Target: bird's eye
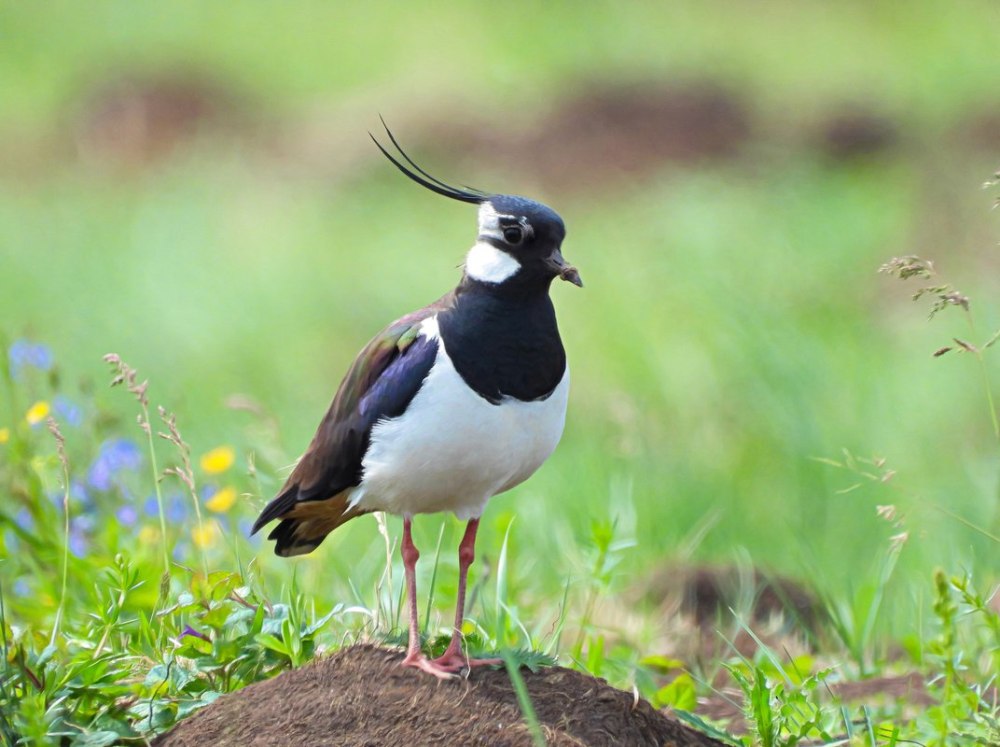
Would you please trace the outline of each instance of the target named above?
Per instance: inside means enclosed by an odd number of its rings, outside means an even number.
[[[514,245],[519,244],[522,240],[523,236],[523,232],[521,228],[517,226],[505,228],[503,231],[504,240],[508,243]]]

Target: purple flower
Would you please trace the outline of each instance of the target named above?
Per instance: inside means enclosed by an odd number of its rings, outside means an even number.
[[[88,481],[91,486],[100,490],[109,490],[115,482],[115,477],[123,471],[135,471],[142,464],[142,454],[138,446],[128,439],[117,438],[107,440],[101,445],[98,456],[91,466],[88,475]]]
[[[138,518],[138,513],[132,505],[127,504],[120,507],[116,512],[116,517],[120,523],[126,526],[131,526],[135,524]]]
[[[81,426],[83,419],[82,409],[65,395],[56,395],[53,401],[53,405],[56,412],[67,424],[76,427]]]
[[[72,554],[79,558],[83,557],[86,553],[87,545],[87,538],[85,533],[79,528],[73,528],[72,524],[69,536],[69,549]]]
[[[192,636],[210,642],[210,638],[206,634],[198,632],[189,625],[185,627],[185,628],[180,637],[182,639],[186,636]]]
[[[31,588],[27,578],[21,577],[16,580],[13,585],[13,592],[15,597],[20,597],[25,598],[31,596]]]
[[[14,342],[8,350],[8,357],[12,376],[16,379],[20,378],[26,368],[33,368],[43,371],[51,370],[53,363],[53,357],[50,349],[45,345],[22,339]]]

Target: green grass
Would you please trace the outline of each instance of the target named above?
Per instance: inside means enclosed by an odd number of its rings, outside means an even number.
[[[743,562],[804,580],[836,611],[829,656],[851,674],[884,672],[901,644],[915,665],[954,681],[934,643],[936,626],[967,626],[951,647],[990,672],[989,612],[945,619],[935,571],[943,567],[985,594],[998,583],[997,441],[982,380],[996,381],[995,352],[930,354],[956,337],[982,345],[999,326],[994,194],[977,189],[998,164],[963,143],[962,123],[995,107],[997,6],[989,3],[813,3],[512,6],[502,15],[477,4],[455,4],[445,13],[261,2],[250,12],[183,2],[159,14],[131,3],[9,5],[0,10],[5,110],[0,156],[0,337],[41,341],[55,353],[55,369],[10,379],[0,398],[0,486],[6,674],[23,684],[37,665],[68,673],[106,655],[82,711],[102,730],[120,692],[107,685],[125,674],[145,703],[175,671],[152,670],[202,644],[168,642],[208,614],[205,631],[243,610],[267,609],[200,654],[209,669],[243,645],[248,656],[225,682],[195,676],[163,688],[161,727],[201,697],[271,674],[345,638],[391,629],[399,609],[401,569],[368,518],[337,531],[316,554],[289,563],[246,541],[244,531],[310,437],[352,356],[380,326],[451,288],[473,227],[470,211],[412,189],[378,158],[366,135],[382,111],[417,158],[433,116],[529,129],[562,99],[602,81],[671,82],[709,77],[740,92],[750,105],[757,137],[739,159],[664,169],[631,187],[604,188],[599,170],[585,189],[537,193],[538,176],[480,156],[475,163],[435,150],[429,169],[459,181],[539,195],[561,212],[570,230],[564,254],[579,267],[587,287],[553,289],[574,376],[567,432],[555,456],[530,482],[490,504],[480,534],[472,631],[485,647],[535,647],[655,697],[669,682],[639,659],[665,655],[655,612],[640,605],[624,627],[607,621],[604,607],[634,598],[656,571],[686,562]],[[179,69],[203,72],[236,90],[278,137],[305,122],[357,159],[340,169],[299,161],[278,164],[258,140],[207,132],[146,169],[126,169],[75,156],[71,133],[89,86],[120,73]],[[71,481],[84,481],[104,441],[124,437],[141,446],[140,471],[85,504],[70,490],[70,518],[91,511],[86,548],[66,561],[63,467],[46,427],[23,421],[31,404],[59,393],[83,410],[78,426],[57,411]],[[808,134],[826,114],[858,102],[895,119],[902,134],[898,149],[873,159],[836,163],[808,148]],[[429,636],[448,628],[461,526],[449,516],[416,521]],[[957,307],[926,321],[931,302],[909,303],[910,288],[875,271],[888,257],[908,254],[934,258],[943,279],[971,297],[975,332]],[[103,354],[116,351],[150,381],[151,450],[129,395],[108,388]],[[174,414],[191,452],[194,494],[175,476],[152,480],[164,467],[184,467],[182,449],[160,438],[159,404]],[[25,700],[24,722],[0,721],[0,729],[47,730],[53,689]],[[762,719],[778,671],[751,661],[742,668]],[[232,445],[237,463],[221,475],[202,472],[199,457],[218,445]],[[239,501],[218,515],[206,507],[202,487],[236,489]],[[204,560],[191,544],[197,505],[212,528]],[[203,578],[203,563],[243,600],[214,599]],[[179,549],[163,592],[163,529]],[[50,637],[56,646],[46,664],[19,664],[16,656],[43,656]],[[251,398],[255,412],[225,406],[234,393]],[[96,632],[109,640],[104,654],[82,646]],[[942,690],[941,703],[972,698],[961,687]],[[139,511],[134,526],[113,517],[127,504]],[[494,576],[501,546],[506,549],[502,589]],[[158,486],[165,508],[144,513]],[[849,732],[838,712],[822,728]],[[339,610],[320,630],[302,633],[332,610]],[[879,505],[896,506],[892,522],[876,515]],[[660,699],[688,697],[679,685]]]

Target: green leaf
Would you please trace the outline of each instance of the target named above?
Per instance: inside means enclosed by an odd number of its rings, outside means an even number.
[[[742,744],[734,739],[731,735],[705,721],[696,715],[685,710],[675,709],[671,715],[701,732],[725,744],[736,745]]]
[[[542,667],[551,667],[556,665],[556,659],[548,654],[527,649],[510,649],[500,652],[476,651],[476,655],[486,658],[502,658],[506,664],[513,664],[519,668],[524,667],[529,669],[533,673],[537,673]]]
[[[72,747],[106,747],[114,743],[121,738],[120,734],[116,732],[108,730],[101,730],[82,734],[73,739],[71,743]]]
[[[157,664],[149,670],[144,681],[145,686],[157,686],[167,679],[168,673],[168,668],[166,664]]]
[[[199,697],[195,699],[185,700],[179,703],[177,713],[178,720],[186,717],[192,713],[212,703],[219,698],[222,694],[214,690],[201,693]]]
[[[326,625],[335,615],[342,611],[343,605],[338,603],[329,613],[316,621],[311,625],[305,628],[303,632],[303,636],[311,636]]]
[[[696,688],[694,680],[688,673],[684,672],[677,676],[674,680],[657,691],[655,697],[658,706],[668,705],[673,708],[688,711],[693,711],[697,705]]]
[[[290,654],[286,645],[277,637],[269,633],[260,633],[255,636],[255,641],[267,648],[290,658]]]
[[[220,605],[213,608],[200,617],[200,622],[217,630],[221,630],[230,620],[232,610],[224,606]]]
[[[177,649],[177,655],[193,658],[199,654],[206,655],[211,653],[213,649],[211,642],[192,635],[183,636],[183,645]]]
[[[662,655],[655,654],[642,657],[639,661],[639,665],[665,673],[684,668],[687,665],[683,661]]]
[[[220,601],[230,595],[240,584],[241,580],[238,574],[232,572],[220,571],[209,574],[208,579],[208,584],[210,588],[210,598],[214,601]]]

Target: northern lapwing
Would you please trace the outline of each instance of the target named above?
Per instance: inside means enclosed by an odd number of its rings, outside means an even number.
[[[380,510],[403,516],[402,554],[408,599],[409,643],[403,663],[443,678],[491,660],[469,660],[460,646],[468,569],[473,560],[478,523],[489,499],[527,480],[553,452],[563,432],[569,388],[568,367],[548,289],[556,277],[582,287],[579,273],[560,254],[566,227],[558,214],[543,204],[523,197],[448,186],[411,161],[386,126],[386,132],[402,161],[371,136],[377,147],[407,178],[440,195],[478,206],[478,237],[465,259],[463,275],[457,287],[437,301],[390,324],[370,341],[353,362],[310,444],[278,494],[255,521],[253,533],[275,518],[281,521],[269,534],[280,557],[312,552],[332,530],[355,517]],[[459,547],[459,583],[453,636],[443,656],[431,660],[420,649],[414,569],[419,555],[410,532],[414,515],[450,511],[468,523]]]

